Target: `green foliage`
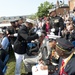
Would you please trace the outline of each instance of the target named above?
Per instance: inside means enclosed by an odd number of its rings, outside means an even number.
[[[40,6],[38,8],[37,16],[40,17],[46,16],[50,13],[49,12],[48,10],[52,8],[53,3],[50,3],[46,1],[46,2],[40,4]]]
[[[37,18],[37,14],[35,13],[36,14],[31,14],[31,15],[27,17],[34,20]]]

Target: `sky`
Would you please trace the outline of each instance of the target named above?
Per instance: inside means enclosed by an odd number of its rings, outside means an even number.
[[[5,17],[12,16],[16,16],[29,15],[36,13],[38,9],[38,6],[40,6],[40,4],[45,2],[46,1],[50,2],[50,3],[54,2],[52,3],[55,4],[57,0],[0,0],[0,17],[7,16]],[[68,0],[64,0],[64,2],[66,3],[64,4],[68,4]],[[63,0],[61,0],[62,2]],[[60,1],[60,0],[59,0],[59,1]]]

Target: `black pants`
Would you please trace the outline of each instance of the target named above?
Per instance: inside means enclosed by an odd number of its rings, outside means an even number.
[[[8,54],[7,51],[3,50],[5,49],[0,49],[0,59],[4,62],[6,55]]]
[[[0,67],[0,75],[4,75],[1,69]]]

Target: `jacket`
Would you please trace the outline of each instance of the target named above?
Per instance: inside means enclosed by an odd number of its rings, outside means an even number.
[[[66,69],[64,69],[67,74],[68,75],[75,75],[75,54],[74,54],[67,64],[65,68]],[[62,58],[60,58],[59,63],[58,71],[51,75],[59,75],[59,73],[62,61]]]
[[[59,29],[60,26],[61,30],[65,29],[64,28],[64,22],[62,18],[58,16],[54,16],[56,17],[52,17],[50,18],[50,22],[51,28],[55,28],[55,35],[58,35]]]
[[[29,36],[29,29],[24,25],[22,25],[18,31],[18,36],[14,44],[14,52],[18,53],[19,54],[25,54],[27,49],[27,43],[31,41],[32,40],[39,38],[38,34],[35,34],[31,36]]]

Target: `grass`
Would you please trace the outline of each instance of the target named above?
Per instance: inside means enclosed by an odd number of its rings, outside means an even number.
[[[7,70],[5,75],[15,75],[14,71],[15,73],[15,61],[14,52],[12,51],[10,51],[10,55],[9,60],[7,64]],[[24,64],[22,62],[21,69],[21,73],[25,73]]]

